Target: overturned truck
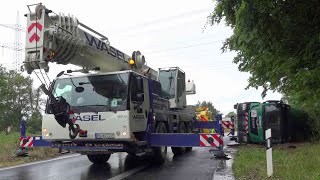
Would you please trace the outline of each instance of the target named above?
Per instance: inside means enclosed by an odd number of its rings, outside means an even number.
[[[281,101],[267,101],[262,103],[256,102],[250,102],[238,103],[233,106],[237,111],[237,117],[238,141],[241,143],[265,143],[265,130],[271,128],[272,136],[272,141],[275,143],[280,143],[306,140],[310,134],[310,130],[309,126],[307,122],[308,117],[306,113],[298,109],[293,108],[289,105],[284,103]]]

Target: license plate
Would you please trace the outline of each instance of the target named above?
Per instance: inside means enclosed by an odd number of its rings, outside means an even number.
[[[114,139],[115,138],[115,134],[113,133],[95,133],[96,140],[97,139]]]

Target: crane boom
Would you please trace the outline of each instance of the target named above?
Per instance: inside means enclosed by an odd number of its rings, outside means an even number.
[[[49,67],[48,63],[53,62],[65,65],[70,64],[80,66],[89,70],[99,67],[101,72],[108,72],[133,69],[138,72],[143,72],[147,71],[152,74],[152,77],[157,77],[157,71],[156,71],[145,65],[144,56],[138,51],[136,51],[130,56],[110,45],[108,38],[80,22],[73,16],[62,14],[56,14],[41,4],[38,4],[35,9],[35,12],[31,12],[27,16],[27,30],[25,60],[24,64],[25,68],[29,74],[36,69],[43,69],[47,72],[49,71]],[[129,62],[132,58],[135,62],[134,65],[130,65]]]

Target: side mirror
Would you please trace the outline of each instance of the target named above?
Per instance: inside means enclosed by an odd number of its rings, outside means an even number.
[[[237,109],[238,103],[234,105],[234,109]]]
[[[131,94],[131,98],[132,102],[140,104],[144,101],[144,93],[143,82],[143,78],[138,76],[136,76],[133,80],[132,82],[134,83],[134,89],[132,89]]]
[[[138,102],[143,102],[144,100],[144,94],[142,93],[138,93],[136,96]]]
[[[143,102],[144,100],[144,94],[142,93],[137,93],[137,95],[136,93],[134,97],[132,97],[132,101],[135,103],[138,103],[139,104]]]
[[[137,94],[140,94],[144,92],[143,87],[143,78],[138,76],[137,78],[136,76],[136,85],[137,89],[135,90],[137,90]]]

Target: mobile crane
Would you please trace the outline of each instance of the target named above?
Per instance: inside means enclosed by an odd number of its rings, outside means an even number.
[[[94,163],[105,163],[113,152],[125,152],[136,155],[150,154],[153,161],[159,163],[164,162],[167,151],[167,146],[171,146],[174,154],[178,155],[191,150],[193,146],[218,146],[224,143],[218,134],[193,134],[194,128],[213,128],[220,125],[214,122],[204,124],[194,122],[195,116],[194,107],[186,105],[186,95],[195,94],[195,86],[193,81],[186,84],[185,77],[185,72],[178,67],[168,68],[161,68],[157,71],[145,65],[145,57],[139,51],[135,51],[129,56],[111,45],[107,37],[85,25],[73,16],[55,13],[41,4],[36,4],[35,11],[30,11],[27,15],[27,35],[24,67],[29,74],[38,69],[49,72],[49,63],[54,63],[66,65],[76,65],[83,68],[79,70],[59,73],[54,81],[47,88],[43,83],[40,87],[48,96],[45,113],[42,122],[42,139],[50,143],[54,147],[75,151],[88,156],[89,160]],[[77,75],[73,72],[82,72]]]

